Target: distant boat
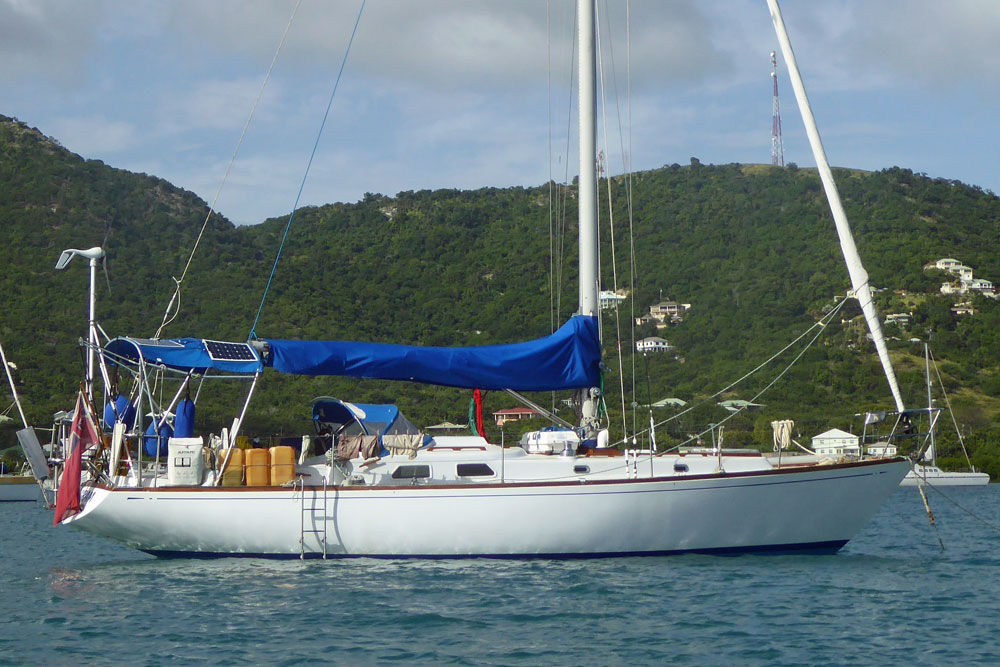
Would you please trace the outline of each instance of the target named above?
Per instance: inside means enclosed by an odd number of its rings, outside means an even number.
[[[901,481],[900,486],[916,486],[920,484],[928,484],[932,486],[976,486],[987,485],[991,480],[987,473],[973,471],[967,472],[945,472],[935,465],[917,464]]]
[[[930,417],[929,444],[922,458],[923,463],[917,463],[901,481],[900,486],[917,486],[923,484],[928,484],[932,486],[976,486],[985,485],[990,482],[989,474],[977,471],[968,460],[970,471],[966,472],[956,471],[943,471],[937,465],[936,459],[935,430],[940,410],[933,407],[931,396],[931,375],[930,370],[931,364],[929,348],[925,343],[925,355],[926,377],[928,396],[928,413]]]
[[[783,467],[754,452],[696,451],[612,448],[598,409],[601,381],[595,129],[595,0],[580,0],[578,9],[580,117],[579,227],[580,231],[579,313],[546,338],[513,344],[458,348],[436,348],[343,341],[260,340],[224,342],[202,338],[152,339],[120,336],[101,345],[94,316],[94,276],[102,248],[66,251],[90,259],[91,297],[87,376],[67,443],[55,521],[161,556],[376,557],[590,557],[684,553],[836,551],[861,530],[899,484],[910,464],[900,457]],[[488,442],[485,435],[430,436],[420,432],[394,405],[350,403],[326,396],[311,401],[313,430],[293,446],[245,449],[246,412],[264,372],[412,381],[476,390],[575,391],[578,422],[536,431],[518,448]],[[194,403],[214,385],[227,389],[243,379],[246,399],[233,407],[234,419],[199,437],[193,433]],[[853,284],[867,313],[871,308],[867,278],[843,218],[835,213]],[[110,436],[95,432],[92,402],[96,369],[105,381],[103,422]],[[774,0],[769,0],[780,36],[785,30]],[[123,394],[106,384],[116,369]],[[86,450],[83,483],[80,487],[80,451]],[[152,412],[149,424],[136,417]]]
[[[29,471],[12,474],[0,474],[0,502],[42,501],[42,492],[33,475]]]

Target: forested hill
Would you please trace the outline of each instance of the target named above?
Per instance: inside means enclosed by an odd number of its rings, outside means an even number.
[[[619,365],[626,367],[626,405],[675,396],[687,401],[708,397],[771,355],[817,320],[850,286],[822,188],[814,170],[750,165],[711,166],[690,162],[634,175],[631,217],[622,178],[612,179],[616,266],[606,225],[601,250],[605,287],[635,285],[629,299],[604,321],[609,409],[620,433]],[[304,208],[297,214],[255,333],[261,337],[315,337],[446,345],[510,342],[545,335],[576,308],[575,202],[571,190],[545,187],[368,194],[361,202]],[[0,242],[5,278],[0,285],[0,337],[14,363],[31,416],[39,424],[70,402],[81,365],[77,338],[85,334],[86,270],[79,259],[62,273],[52,269],[62,249],[105,245],[111,292],[99,277],[98,316],[107,333],[152,336],[208,211],[204,201],[153,176],[129,173],[70,153],[39,132],[13,119],[0,117]],[[992,192],[891,167],[875,173],[835,170],[847,211],[884,313],[911,313],[913,324],[888,330],[907,402],[923,405],[922,347],[910,339],[930,340],[963,423],[972,433],[980,466],[1000,468],[998,448],[982,444],[997,431],[1000,408],[1000,304],[984,297],[971,298],[974,315],[952,315],[955,298],[939,295],[943,273],[923,269],[930,261],[951,256],[975,268],[975,276],[1000,281],[1000,202]],[[868,407],[890,407],[884,379],[858,320],[858,307],[850,303],[783,381],[757,401],[766,406],[727,425],[727,444],[753,444],[768,441],[771,418],[798,418],[806,438],[830,426],[845,426],[852,412]],[[276,219],[240,229],[214,215],[185,285],[180,315],[163,335],[243,340],[251,328],[286,220]],[[255,427],[274,432],[297,427],[308,418],[308,399],[321,393],[367,402],[394,401],[419,425],[465,420],[469,393],[411,384],[267,377],[256,404],[267,406]],[[667,298],[693,306],[682,323],[658,331],[647,324],[637,334],[667,337],[678,353],[631,358],[631,317]],[[724,396],[749,400],[770,378],[754,378]],[[487,397],[486,411],[513,406],[509,397],[495,393]],[[686,419],[721,420],[713,401]],[[198,415],[204,419],[223,416],[222,407],[208,405]],[[674,424],[664,438],[696,428],[688,421]],[[602,219],[609,220],[605,185],[601,185]],[[617,357],[616,330],[621,330],[624,364]],[[627,251],[635,247],[634,280]]]

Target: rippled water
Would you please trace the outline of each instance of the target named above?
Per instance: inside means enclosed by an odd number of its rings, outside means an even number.
[[[276,561],[239,559],[158,560],[63,527],[51,527],[51,513],[28,503],[0,504],[0,664],[130,663],[293,664],[317,660],[350,665],[397,663],[534,665],[715,664],[1000,664],[1000,485],[928,492],[938,529],[930,528],[917,489],[900,489],[866,529],[835,556],[686,556],[575,561],[410,560]]]

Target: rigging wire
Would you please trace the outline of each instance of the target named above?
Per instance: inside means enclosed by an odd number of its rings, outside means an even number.
[[[550,332],[555,332],[561,319],[561,301],[567,218],[567,201],[570,189],[567,187],[569,163],[568,156],[572,131],[572,120],[575,60],[571,55],[570,61],[569,84],[566,129],[566,153],[558,156],[559,160],[564,163],[564,177],[562,183],[556,183],[554,179],[553,161],[554,151],[552,73],[552,43],[553,29],[551,0],[546,1],[547,53],[546,83],[548,147],[548,201],[549,267],[548,285],[550,301]],[[553,412],[555,409],[556,395],[553,391],[551,400]],[[577,41],[570,39],[574,55]],[[574,12],[574,31],[576,17]]]
[[[546,99],[548,158],[548,195],[547,199],[548,207],[549,274],[548,278],[549,296],[550,333],[555,332],[556,328],[555,293],[555,281],[554,226],[555,222],[553,206],[554,202],[554,191],[552,158],[553,154],[552,101],[552,64],[551,60],[552,42],[551,11],[551,0],[546,0],[546,33],[547,37],[546,52]],[[552,413],[556,412],[556,392],[551,392],[550,404]]]
[[[816,329],[818,330],[798,354],[762,389],[751,398],[751,403],[765,393],[792,368],[811,347],[848,300],[846,296],[821,318],[781,349],[756,367],[728,385],[701,401],[692,405],[684,410],[653,425],[660,426],[681,417],[697,408],[710,402],[741,383],[767,366],[787,351],[796,345]],[[712,429],[706,429],[687,440],[663,452],[658,453],[658,455],[673,451],[708,433]],[[745,411],[745,407],[732,413],[713,426],[718,426],[727,422]],[[636,435],[646,433],[642,431]]]
[[[629,250],[629,293],[632,297],[630,301],[630,345],[633,350],[636,344],[635,333],[634,300],[635,282],[637,264],[635,255],[632,174],[630,162],[631,146],[631,78],[630,59],[631,51],[630,2],[626,2],[626,110],[627,114],[624,130],[622,124],[621,97],[618,90],[617,70],[612,40],[609,40],[609,51],[612,67],[611,71],[618,128],[619,149],[621,154],[628,226]],[[635,396],[634,371],[632,378],[632,396]],[[624,415],[624,378],[622,378],[623,410]],[[635,428],[635,410],[633,410],[633,431]],[[626,131],[628,139],[628,151],[625,144]],[[614,289],[618,289],[616,274]],[[634,355],[630,355],[632,362],[634,370]],[[619,372],[623,375],[625,369],[621,368]],[[618,314],[616,309],[616,319]]]
[[[604,147],[604,160],[598,163],[598,178],[609,161],[607,157],[609,153],[607,121],[607,96],[603,50],[603,43],[601,31],[601,22],[599,19],[596,23],[600,89]],[[612,195],[612,179],[608,168],[605,179],[608,207],[608,216],[610,232],[612,283],[613,289],[616,294],[618,289],[614,210]],[[624,368],[621,362],[624,358],[621,342],[621,331],[620,314],[615,307],[616,346],[619,363],[619,378],[623,437],[627,439],[628,430],[627,423],[627,413],[625,405]],[[605,2],[604,18],[608,25],[607,38],[613,80],[615,68],[610,25],[610,13]],[[621,130],[619,106],[619,131]],[[616,104],[617,102],[617,86],[616,88]],[[602,404],[604,398],[602,393]]]
[[[625,141],[626,129],[622,127],[621,97],[618,86],[617,70],[608,4],[605,0],[605,14],[608,25],[608,51],[611,64],[611,81],[615,103],[620,155],[622,159],[622,171],[625,188],[626,207],[628,216],[629,242],[629,281],[630,293],[633,297],[630,301],[630,332],[631,346],[635,347],[635,325],[634,300],[635,278],[637,265],[635,256],[632,175],[628,158],[631,147],[631,81],[630,58],[631,49],[630,10],[630,3],[626,3],[626,65],[627,71],[626,100],[629,152],[626,151]],[[602,57],[602,95],[604,127],[605,155],[610,156],[606,109],[607,97],[604,93],[605,85],[603,63]],[[618,292],[617,253],[615,246],[613,212],[611,210],[612,244],[612,263],[614,290]],[[624,385],[624,366],[619,364],[619,374],[622,408],[623,430],[627,432],[626,422],[627,418]],[[620,314],[616,309],[615,313],[619,360],[622,361]],[[635,376],[635,356],[631,354],[632,374],[632,397],[636,397]],[[609,198],[609,211],[611,206],[611,180],[609,174],[607,183]],[[633,431],[637,430],[636,419],[636,411],[632,410]]]
[[[627,119],[626,123],[627,133],[627,154],[623,156],[627,192],[626,196],[629,234],[629,285],[630,293],[629,304],[630,330],[631,334],[630,338],[632,350],[636,345],[636,331],[635,300],[637,265],[635,254],[634,233],[633,184],[633,175],[631,169],[632,141],[631,69],[631,0],[626,0],[626,101]],[[633,405],[637,404],[636,373],[636,362],[635,355],[631,353],[631,393]],[[637,428],[637,409],[632,409],[633,434]]]
[[[928,353],[934,365],[935,372],[947,407],[957,434],[963,453],[971,470],[973,466],[970,458],[960,429],[955,418],[954,412],[951,407],[950,400],[946,391],[937,362],[929,348]]]
[[[825,330],[826,324],[821,325],[822,319],[806,332],[810,331],[814,328],[818,329],[813,337],[787,365],[763,388],[750,398],[749,403],[753,403],[773,387],[801,358],[812,346]],[[732,419],[746,411],[749,406],[744,406],[724,418],[721,421],[709,426],[711,427],[696,436],[700,437],[714,428],[720,427]],[[727,388],[713,395],[712,399],[716,398],[729,388]],[[839,309],[839,305],[827,315],[831,317]],[[846,300],[841,301],[841,305],[847,301]],[[795,340],[801,339],[804,335]],[[674,449],[681,446],[677,445]],[[748,375],[740,380],[745,379]],[[786,349],[791,346],[786,346]]]
[[[303,176],[297,195],[287,222],[284,231],[271,271],[264,290],[259,308],[248,335],[248,339],[256,339],[256,326],[259,321],[269,289],[273,280],[279,260],[298,206],[299,202],[322,136],[332,105],[336,93],[364,10],[366,0],[362,0],[358,12],[333,88],[308,161]]]
[[[172,322],[180,312],[181,288],[217,204],[218,200],[230,174],[236,158],[247,133],[281,51],[302,1],[297,0],[285,28],[252,107],[220,184],[181,275],[180,279],[174,278],[175,285],[174,292],[166,308],[160,324],[153,337],[155,339],[159,338],[165,326]]]
[[[953,498],[949,496],[937,486],[931,483],[924,483],[917,488],[927,487],[931,488],[946,500],[960,510],[964,512],[984,525],[1000,533],[1000,525],[992,522],[977,514],[959,503]]]
[[[917,486],[923,500],[930,524],[934,529],[940,545],[943,550],[944,545],[938,532],[934,516],[930,509],[924,488],[929,486],[944,499],[982,524],[1000,533],[1000,525],[991,522],[962,505],[935,485],[922,480],[921,476],[916,471],[916,464],[914,461],[913,470],[918,482]],[[928,348],[928,353],[934,365],[935,372],[946,404],[967,462],[970,468],[974,470],[959,427],[956,420],[944,385],[939,366],[934,358],[933,354]]]
[[[566,124],[566,136],[563,183],[558,201],[560,226],[557,231],[559,246],[556,256],[556,318],[561,322],[562,281],[564,269],[565,247],[567,235],[566,230],[568,222],[567,218],[568,202],[570,194],[569,159],[570,148],[572,141],[573,111],[573,102],[576,83],[576,39],[570,39],[571,45]],[[574,4],[574,14],[572,34],[575,35],[578,28],[579,18]]]
[[[553,168],[552,164],[553,146],[552,115],[552,65],[551,60],[552,40],[551,17],[551,0],[546,0],[547,67],[546,76],[548,158],[548,214],[549,236],[549,283],[550,305],[550,333],[556,331],[556,320],[554,282],[555,278],[554,267],[555,258],[554,253],[553,178]]]

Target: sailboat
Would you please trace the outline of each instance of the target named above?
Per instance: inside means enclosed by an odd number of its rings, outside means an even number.
[[[133,387],[118,394],[105,387],[104,429],[97,429],[89,396],[82,391],[68,442],[73,455],[85,450],[84,481],[78,490],[62,482],[57,522],[160,556],[531,558],[758,552],[835,552],[856,535],[892,493],[911,466],[901,457],[783,467],[753,452],[622,450],[610,447],[597,419],[601,358],[597,232],[594,0],[578,0],[580,311],[553,334],[535,341],[481,347],[435,348],[342,341],[159,339],[122,336],[100,345],[91,308],[87,389],[117,373],[132,379]],[[293,445],[246,449],[245,423],[256,386],[271,373],[405,380],[472,389],[576,392],[579,423],[529,434],[522,447],[491,443],[482,435],[431,436],[421,432],[394,405],[354,403],[331,396],[302,401],[316,428]],[[230,387],[234,380],[246,383],[245,399],[234,411],[234,419],[212,433],[194,434],[192,411],[217,380]],[[868,313],[867,277],[855,252],[847,259],[855,289]],[[769,0],[779,37],[785,29],[775,2]],[[98,247],[83,256],[91,257],[91,304]],[[781,40],[787,61],[792,62],[791,45]],[[147,428],[135,415],[154,414]]]
[[[913,469],[901,480],[900,486],[916,486],[926,484],[933,486],[979,486],[988,484],[990,480],[989,474],[976,471],[969,460],[970,471],[943,471],[937,465],[936,454],[935,429],[942,410],[934,407],[931,388],[931,361],[929,347],[925,344],[926,381],[928,398],[928,406],[927,411],[929,420],[928,441],[920,462],[913,465]]]

